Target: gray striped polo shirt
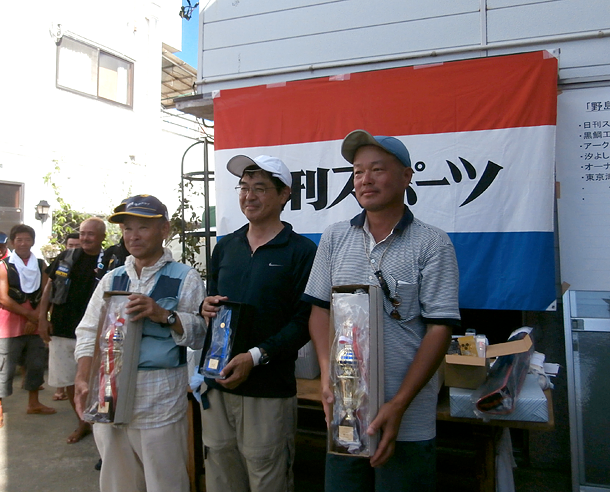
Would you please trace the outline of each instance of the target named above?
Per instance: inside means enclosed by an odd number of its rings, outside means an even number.
[[[427,324],[459,324],[460,317],[458,304],[459,274],[453,245],[445,232],[415,219],[406,206],[405,213],[390,235],[370,249],[371,236],[364,228],[366,213],[362,213],[351,220],[333,224],[326,229],[321,238],[303,299],[326,309],[330,307],[332,286],[355,284],[379,285],[374,272],[380,269],[393,297],[399,295],[402,303],[398,307],[402,320],[393,320],[389,314],[394,308],[384,295],[385,400],[389,401],[397,392],[425,334]],[[435,435],[436,406],[438,382],[436,374],[415,398],[405,413],[398,434],[397,441],[416,441],[432,439]]]

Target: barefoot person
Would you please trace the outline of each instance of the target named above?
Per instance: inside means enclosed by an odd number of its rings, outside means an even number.
[[[0,427],[3,426],[2,398],[12,395],[12,385],[18,360],[25,360],[26,376],[24,388],[29,391],[27,413],[47,415],[56,413],[54,409],[41,404],[38,398],[39,389],[43,382],[45,365],[44,344],[38,333],[38,315],[42,286],[47,280],[47,276],[44,272],[45,263],[37,258],[30,252],[35,240],[35,231],[27,225],[18,225],[11,228],[10,237],[14,250],[8,257],[0,261]]]
[[[45,288],[41,301],[39,322],[41,338],[49,344],[49,385],[56,387],[65,387],[70,402],[74,409],[74,382],[76,374],[76,363],[74,357],[74,349],[76,341],[75,330],[85,311],[90,298],[99,280],[105,271],[102,246],[105,235],[105,222],[96,217],[85,220],[79,227],[80,248],[67,249],[58,256],[47,270],[50,279]],[[77,428],[66,438],[69,444],[75,443],[91,432],[91,426],[79,418]],[[47,313],[52,306],[51,323],[47,319]]]

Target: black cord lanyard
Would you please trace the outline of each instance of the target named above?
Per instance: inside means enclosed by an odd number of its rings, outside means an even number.
[[[388,314],[395,320],[400,320],[401,316],[397,309],[397,308],[401,303],[401,298],[397,295],[392,296],[388,285],[382,273],[381,267],[385,254],[389,249],[396,235],[392,231],[392,236],[388,242],[386,247],[383,252],[379,261],[377,271],[373,270],[374,274],[377,279],[384,294],[393,307],[392,311]],[[363,236],[365,252],[368,259],[369,266],[373,269],[372,267],[369,249],[368,247],[369,239],[363,226]]]

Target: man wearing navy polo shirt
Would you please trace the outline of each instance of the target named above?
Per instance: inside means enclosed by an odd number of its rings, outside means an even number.
[[[354,192],[364,211],[352,219],[331,225],[322,236],[303,299],[313,304],[309,326],[321,367],[322,396],[328,423],[329,405],[334,399],[329,383],[329,311],[332,286],[355,284],[378,285],[384,293],[384,344],[385,402],[366,431],[370,434],[381,431],[379,446],[370,459],[328,454],[326,466],[326,492],[343,491],[435,491],[435,433],[437,390],[436,371],[449,345],[453,325],[459,324],[457,263],[453,246],[446,233],[415,218],[404,202],[405,193],[413,174],[409,154],[404,144],[394,137],[374,136],[362,130],[356,130],[345,137],[341,150],[343,157],[354,166]]]
[[[254,309],[245,326],[252,345],[247,352],[236,354],[220,374],[227,379],[207,379],[207,402],[202,413],[203,440],[205,447],[206,491],[211,492],[285,492],[293,489],[292,468],[296,427],[296,395],[295,362],[299,348],[309,340],[308,323],[310,305],[301,300],[315,253],[315,243],[294,232],[291,225],[280,220],[280,214],[290,195],[292,179],[289,170],[281,160],[268,156],[260,156],[253,159],[240,155],[230,159],[226,168],[240,179],[236,189],[241,209],[249,223],[221,239],[216,246],[212,256],[208,294],[200,312],[208,321],[217,315],[219,301],[228,300],[249,305]],[[210,342],[209,330],[203,352],[204,357]]]

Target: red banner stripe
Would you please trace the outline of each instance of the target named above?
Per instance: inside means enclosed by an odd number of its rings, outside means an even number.
[[[214,101],[215,123],[215,146],[216,150],[292,144],[342,139],[350,131],[359,128],[381,135],[409,135],[460,132],[556,124],[557,59],[544,51],[451,62],[435,65],[399,68],[350,74],[342,80],[327,77],[289,82],[279,85],[259,86],[221,91]]]

